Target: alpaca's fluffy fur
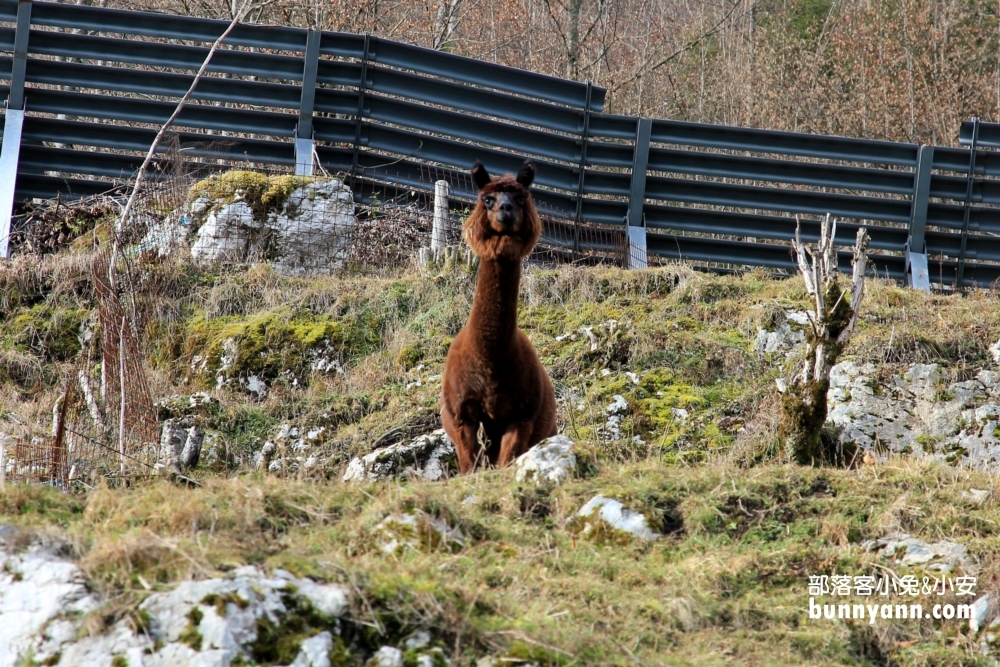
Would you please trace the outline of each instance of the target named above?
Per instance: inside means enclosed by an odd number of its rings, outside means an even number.
[[[529,189],[534,177],[534,166],[527,161],[516,176],[508,175],[494,181],[478,162],[471,172],[480,192],[477,204],[464,224],[464,238],[480,259],[475,297],[469,320],[453,342],[446,361],[441,400],[442,423],[457,450],[461,473],[468,473],[479,463],[505,466],[539,441],[556,433],[555,404],[553,386],[528,338],[517,326],[517,305],[522,259],[530,253],[541,233],[541,222],[535,209]]]

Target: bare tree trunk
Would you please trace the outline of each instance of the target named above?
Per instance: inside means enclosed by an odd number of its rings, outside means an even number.
[[[453,41],[455,32],[459,23],[458,11],[464,0],[439,0],[438,8],[435,22],[434,35],[432,43],[432,48],[436,50],[447,49]]]
[[[566,77],[574,80],[578,78],[579,74],[580,46],[580,16],[582,8],[583,0],[569,0],[568,14],[567,51]]]
[[[806,336],[809,352],[801,369],[784,390],[779,435],[783,448],[792,452],[796,461],[803,465],[844,462],[846,457],[834,447],[823,442],[822,429],[827,419],[827,396],[830,373],[847,344],[856,325],[860,305],[863,295],[869,238],[865,228],[859,229],[854,251],[851,289],[841,289],[837,265],[837,253],[834,241],[836,226],[828,214],[821,226],[821,237],[815,253],[801,243],[798,225],[793,245],[798,265],[814,305],[809,315],[811,329]]]

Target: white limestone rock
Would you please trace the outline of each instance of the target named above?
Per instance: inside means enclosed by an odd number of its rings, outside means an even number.
[[[977,633],[985,626],[989,614],[990,604],[990,594],[984,594],[973,602],[971,612],[969,619],[969,627],[972,633]]]
[[[191,216],[204,218],[197,232],[191,250],[193,259],[205,263],[230,261],[271,260],[274,267],[285,273],[300,275],[331,271],[344,265],[356,224],[354,198],[351,190],[342,181],[320,179],[297,188],[285,200],[280,210],[273,210],[266,216],[255,219],[250,201],[238,201],[224,205],[201,197],[190,205]]]
[[[331,667],[331,663],[329,654],[333,647],[333,637],[330,632],[325,631],[303,641],[300,648],[300,652],[294,661],[291,663],[290,667]]]
[[[166,471],[173,473],[185,473],[196,468],[200,459],[201,449],[205,434],[204,430],[196,425],[188,427],[183,426],[174,419],[166,419],[161,426],[160,451],[161,460],[155,466],[158,472]]]
[[[375,654],[368,664],[371,667],[403,667],[404,663],[402,651],[397,648],[389,646],[382,646]]]
[[[927,569],[943,573],[951,572],[955,567],[967,574],[974,574],[978,568],[968,555],[967,549],[964,545],[945,540],[929,543],[901,532],[894,531],[879,539],[866,541],[860,544],[862,548],[871,551],[877,551],[882,558],[892,558],[896,563],[906,566],[923,566]]]
[[[429,481],[441,480],[457,472],[457,456],[454,446],[443,429],[438,429],[429,434],[421,435],[409,442],[399,443],[376,450],[364,456],[353,459],[348,465],[343,477],[344,482],[377,481],[398,478],[412,477]]]
[[[268,220],[268,226],[275,232],[276,246],[274,266],[283,273],[306,274],[318,271],[326,271],[342,266],[346,260],[350,242],[356,226],[355,205],[352,191],[338,179],[310,183],[293,191],[286,200],[283,210]]]
[[[216,211],[211,212],[198,230],[195,241],[191,249],[192,257],[197,261],[205,263],[231,261],[244,261],[253,230],[261,226],[254,219],[250,206],[244,200],[224,205]]]
[[[75,634],[75,627],[71,630],[63,623],[49,623],[62,615],[88,612],[99,606],[99,599],[88,591],[81,572],[74,564],[55,555],[51,550],[35,545],[20,553],[10,553],[0,548],[0,667],[14,667],[24,656],[33,655],[36,660],[42,661],[60,652],[61,640],[71,639]],[[49,633],[43,634],[42,630],[48,625]]]
[[[161,258],[167,256],[175,249],[184,246],[190,229],[189,222],[189,216],[176,212],[159,220],[150,219],[140,220],[139,223],[147,225],[147,230],[140,241],[128,252],[132,254],[148,253],[153,256]]]
[[[579,531],[581,535],[587,536],[599,532],[603,529],[609,529],[647,541],[659,538],[661,534],[651,529],[645,515],[624,507],[620,501],[598,495],[585,504],[571,521]]]
[[[290,609],[285,605],[289,595],[299,597],[323,615],[335,629],[348,608],[348,593],[338,586],[321,584],[278,570],[270,577],[253,567],[240,567],[225,578],[182,582],[169,592],[152,594],[139,605],[139,613],[149,622],[137,635],[131,619],[123,619],[98,636],[87,636],[79,631],[84,614],[100,606],[98,598],[87,590],[78,567],[50,549],[37,545],[15,554],[0,548],[0,667],[15,667],[31,659],[34,665],[46,661],[66,667],[84,665],[110,666],[119,656],[132,665],[147,667],[226,667],[235,659],[250,660],[250,646],[256,638],[259,618],[281,627]],[[303,643],[294,664],[303,667],[329,667],[328,653],[333,644],[331,630],[317,628],[320,632]]]
[[[532,482],[536,484],[559,484],[572,478],[577,473],[577,458],[573,452],[574,442],[565,435],[556,435],[541,441],[515,460],[515,478],[517,482]]]
[[[949,383],[937,364],[914,364],[905,373],[882,380],[878,379],[875,366],[847,361],[833,367],[828,395],[830,423],[841,428],[839,438],[842,443],[852,442],[867,450],[878,448],[899,453],[910,453],[955,465],[961,464],[992,471],[1000,468],[1000,373],[983,369],[971,380]]]
[[[606,411],[610,415],[621,415],[627,413],[629,405],[626,399],[621,394],[615,394],[613,397],[613,402],[607,406]]]
[[[307,578],[298,578],[286,571],[278,569],[274,573],[275,578],[287,581],[296,588],[299,594],[307,599],[314,608],[323,615],[333,618],[341,617],[348,611],[349,597],[346,590],[336,585],[319,584]]]
[[[988,489],[976,489],[972,488],[967,490],[962,493],[962,498],[977,506],[983,505],[990,496],[992,492]]]
[[[466,537],[460,528],[450,525],[446,520],[416,509],[409,512],[391,515],[382,520],[373,530],[381,550],[388,554],[398,554],[409,548],[428,551],[444,550],[449,551],[457,551],[466,545]]]
[[[623,396],[619,394],[614,394],[612,403],[605,407],[605,411],[608,416],[606,423],[598,428],[598,432],[608,438],[614,440],[624,437],[621,428],[623,420],[629,412],[629,405],[627,399]]]
[[[785,314],[785,318],[774,331],[759,329],[757,337],[754,343],[754,351],[759,357],[766,354],[777,353],[789,354],[805,341],[805,331],[809,324],[808,314],[801,311],[790,311]]]

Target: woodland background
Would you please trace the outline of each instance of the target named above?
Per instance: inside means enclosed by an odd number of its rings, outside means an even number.
[[[360,33],[367,31],[380,36],[548,74],[591,81],[609,90],[605,111],[611,113],[943,145],[957,144],[959,122],[973,116],[995,121],[1000,117],[1000,1],[972,0],[356,0],[255,0],[247,21]],[[245,0],[101,0],[100,5],[229,19],[244,5]]]

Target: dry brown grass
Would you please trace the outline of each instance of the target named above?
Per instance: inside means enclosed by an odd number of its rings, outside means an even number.
[[[515,485],[510,471],[493,471],[443,482],[346,486],[339,483],[267,478],[205,478],[200,488],[186,489],[159,482],[126,489],[98,489],[82,499],[39,488],[15,487],[0,493],[2,521],[37,527],[72,543],[91,582],[113,601],[102,616],[126,615],[149,587],[163,590],[176,580],[214,575],[246,562],[348,584],[355,592],[359,620],[374,609],[448,640],[457,664],[468,664],[483,652],[521,654],[533,646],[542,664],[865,664],[864,652],[875,649],[898,665],[963,665],[976,642],[958,622],[881,621],[876,625],[808,620],[806,586],[810,573],[871,573],[883,560],[858,548],[859,542],[901,527],[928,541],[950,539],[965,544],[981,563],[980,593],[996,581],[995,499],[977,507],[960,499],[966,488],[1000,489],[993,477],[897,458],[872,470],[814,470],[785,465],[765,465],[748,470],[725,466],[667,467],[648,461],[625,465],[606,464],[598,475],[543,492]],[[566,522],[587,499],[600,491],[654,516],[671,506],[673,532],[653,544],[616,541],[600,544],[573,534]],[[457,552],[437,547],[383,554],[373,529],[385,516],[414,507],[446,518],[468,535],[466,545]]]

